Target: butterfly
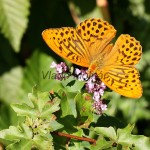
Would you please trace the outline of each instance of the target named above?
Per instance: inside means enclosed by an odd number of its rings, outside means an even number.
[[[142,95],[142,88],[141,83],[139,77],[139,73],[135,66],[141,58],[142,54],[142,47],[139,41],[127,34],[121,34],[116,41],[115,44],[110,43],[115,36],[116,32],[115,28],[106,21],[101,19],[91,18],[93,19],[88,19],[82,22],[75,28],[71,27],[53,28],[47,29],[42,32],[42,36],[45,41],[50,48],[56,53],[63,58],[66,59],[75,64],[84,67],[88,67],[88,71],[90,75],[96,73],[101,80],[111,89],[116,92],[124,96],[132,98],[140,98]]]

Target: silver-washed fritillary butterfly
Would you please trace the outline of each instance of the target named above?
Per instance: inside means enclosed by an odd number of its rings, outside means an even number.
[[[100,79],[111,89],[126,97],[137,98],[141,97],[142,93],[142,89],[141,84],[139,78],[139,73],[134,66],[138,63],[141,57],[142,53],[142,48],[139,42],[133,37],[127,34],[120,35],[115,44],[110,44],[110,41],[115,37],[116,31],[112,25],[107,22],[100,19],[88,19],[81,23],[75,28],[69,27],[56,28],[52,29],[47,29],[42,32],[43,38],[49,47],[56,53],[62,57],[72,62],[73,63],[83,67],[88,67],[89,74],[97,73]]]

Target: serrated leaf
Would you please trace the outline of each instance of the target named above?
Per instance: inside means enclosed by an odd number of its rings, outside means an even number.
[[[13,111],[14,110],[17,114],[19,116],[29,116],[33,118],[36,118],[37,116],[37,110],[33,108],[35,107],[32,108],[26,104],[12,104]]]
[[[76,110],[75,99],[74,100],[76,93],[70,92],[68,92],[68,93],[61,89],[58,91],[58,95],[60,96],[61,102],[62,117],[64,117],[68,115],[73,115],[76,119],[77,114]]]
[[[33,140],[33,144],[35,148],[36,147],[40,150],[54,150],[53,143],[52,142],[52,138],[48,138],[43,136],[37,135],[36,135]]]
[[[19,141],[21,139],[28,139],[26,138],[31,139],[32,137],[32,132],[31,128],[30,128],[24,124],[20,124],[22,125],[18,127],[12,126],[10,126],[9,129],[5,129],[1,131],[0,132],[0,138],[3,139],[16,142],[17,141]]]
[[[25,68],[24,72],[24,76],[22,86],[22,90],[23,88],[21,95],[20,93],[20,97],[23,99],[26,99],[25,95],[30,92],[33,86],[36,85],[37,85],[39,90],[42,91],[46,91],[55,90],[61,87],[61,85],[60,81],[55,80],[54,77],[54,70],[50,69],[50,64],[52,63],[53,59],[47,55],[38,50],[37,49],[29,59],[28,59],[26,68]]]
[[[13,68],[9,71],[4,73],[0,78],[0,99],[1,99],[8,103],[9,104],[13,102],[17,102],[18,100],[18,94],[20,91],[23,75],[23,72],[21,67],[18,66]],[[6,94],[6,92],[8,93],[10,94]]]
[[[85,92],[82,96],[81,93],[78,93],[75,98],[76,103],[77,107],[78,110],[81,116],[90,116],[92,113],[92,109],[93,111],[92,105],[93,101],[92,100],[91,95],[90,95],[86,93]]]
[[[0,15],[1,13],[0,21],[0,25],[1,31],[4,35],[9,41],[16,52],[18,52],[20,47],[21,40],[27,26],[28,20],[29,11],[30,1],[28,0],[22,0],[24,1],[16,0],[0,0]]]
[[[116,141],[117,139],[116,131],[115,131],[113,127],[96,127],[94,130],[96,133],[101,134],[105,137],[110,138],[112,140]]]
[[[49,92],[42,92],[38,91],[37,87],[35,87],[37,88],[33,87],[32,93],[31,93],[28,95],[30,100],[31,100],[35,108],[37,107],[37,109],[38,109],[41,114],[44,108],[48,103],[49,99]]]
[[[41,113],[41,117],[44,118],[46,118],[53,113],[59,110],[60,108],[59,104],[60,106],[60,100],[58,99],[56,99],[54,100],[51,102],[50,102],[46,105],[45,106],[42,111]]]
[[[56,121],[51,121],[50,123],[51,131],[55,131],[62,128],[64,126]]]
[[[118,129],[117,131],[118,143],[124,146],[125,147],[134,148],[136,150],[141,150],[141,149],[145,150],[149,150],[150,146],[149,138],[142,135],[132,135],[131,133],[134,127],[134,125],[128,125],[126,128],[122,129]]]
[[[78,93],[75,97],[76,104],[77,110],[78,114],[79,112],[78,118],[81,118],[77,120],[80,120],[80,127],[83,127],[83,125],[86,129],[92,121],[93,123],[95,119],[94,118],[93,109],[92,105],[93,101],[91,97],[92,96],[86,93],[83,94],[83,95],[80,93]]]
[[[32,141],[31,140],[23,139],[23,140],[18,141],[20,142],[16,142],[7,146],[6,149],[7,150],[31,150],[32,145]]]
[[[49,118],[51,114],[59,110],[59,108],[60,100],[58,99],[54,99],[54,100],[50,102],[49,99],[49,93],[47,92],[39,92],[36,88],[35,86],[33,89],[33,93],[30,93],[29,96],[29,101],[31,102],[25,102],[28,104],[22,103],[24,104],[13,104],[12,107],[16,113],[20,116],[28,116],[28,117],[36,119],[37,118]],[[29,105],[29,103],[32,103],[32,105]]]
[[[52,137],[50,136],[46,137],[48,136],[46,134],[41,136],[40,134],[36,135],[33,134],[32,129],[24,124],[21,124],[21,125],[17,127],[12,126],[11,125],[9,129],[7,129],[0,131],[0,138],[3,139],[10,141],[12,141],[12,143],[7,146],[6,149],[25,150],[29,150],[34,147],[38,148],[39,149],[45,150],[49,149],[52,150],[53,148]]]
[[[103,150],[111,148],[112,148],[113,141],[108,141],[102,136],[100,136],[96,142],[96,146],[91,145],[91,150],[97,150],[98,149]],[[112,150],[113,149],[111,149],[111,150]]]

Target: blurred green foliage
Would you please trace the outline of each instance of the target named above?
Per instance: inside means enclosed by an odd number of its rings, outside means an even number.
[[[150,137],[150,41],[150,5],[149,0],[108,0],[108,5],[98,6],[98,1],[92,0],[43,0],[45,1],[37,0],[28,1],[30,0],[0,0],[0,78],[0,129],[4,129],[16,124],[16,116],[10,107],[10,104],[15,102],[19,103],[22,101],[26,101],[27,95],[36,83],[41,91],[47,91],[59,89],[61,86],[59,82],[53,80],[50,76],[50,63],[54,60],[58,62],[63,60],[50,50],[44,42],[41,36],[42,31],[47,28],[67,26],[71,26],[75,27],[77,23],[91,17],[102,18],[108,21],[116,28],[117,32],[116,38],[123,33],[129,34],[141,42],[143,49],[143,54],[141,62],[136,66],[140,71],[141,78],[143,89],[143,95],[140,99],[136,100],[123,97],[113,92],[106,93],[106,97],[110,99],[109,107],[105,114],[116,117],[126,124],[131,123],[135,123],[135,128],[133,132],[137,134],[142,134]],[[46,75],[49,70],[48,76]]]

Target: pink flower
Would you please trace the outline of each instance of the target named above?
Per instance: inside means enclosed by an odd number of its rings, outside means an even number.
[[[99,91],[95,91],[94,94],[93,98],[95,101],[99,101],[100,97],[100,95]]]
[[[65,77],[64,73],[66,73],[68,69],[67,65],[63,62],[62,62],[58,64],[57,64],[54,62],[53,61],[50,67],[53,68],[55,68],[57,73],[55,77],[57,80],[63,80]]]
[[[52,62],[51,66],[50,64],[50,68],[56,68],[57,64],[55,62]]]
[[[81,73],[81,70],[77,68],[75,70],[75,74],[78,75]]]
[[[103,96],[104,92],[104,89],[100,88],[102,89],[98,89],[100,90],[98,91],[101,96]]]
[[[97,114],[102,114],[103,111],[107,110],[107,105],[102,102],[104,101],[100,100],[98,101],[94,101],[93,106],[93,107],[95,110]]]
[[[60,63],[60,64],[62,68],[63,72],[66,72],[68,69],[67,65],[63,62]]]
[[[63,69],[61,65],[59,63],[56,67],[56,71],[60,74],[63,72]]]
[[[105,104],[101,104],[101,107],[102,111],[108,110],[107,109],[107,105]]]
[[[91,82],[87,82],[86,85],[86,89],[87,89],[89,93],[93,93],[93,91],[95,84]]]
[[[100,88],[106,89],[106,86],[102,81],[100,86],[102,87]]]
[[[79,81],[86,81],[88,78],[87,70],[83,69],[79,70],[81,69],[75,69],[75,72],[74,73],[76,77],[77,77]]]
[[[94,94],[93,99],[97,101],[97,100],[101,98],[102,95],[103,97],[104,91],[106,87],[103,82],[101,82],[99,78],[98,78],[96,74],[94,74],[94,75],[90,77],[86,84],[86,88],[89,93],[93,93]]]

